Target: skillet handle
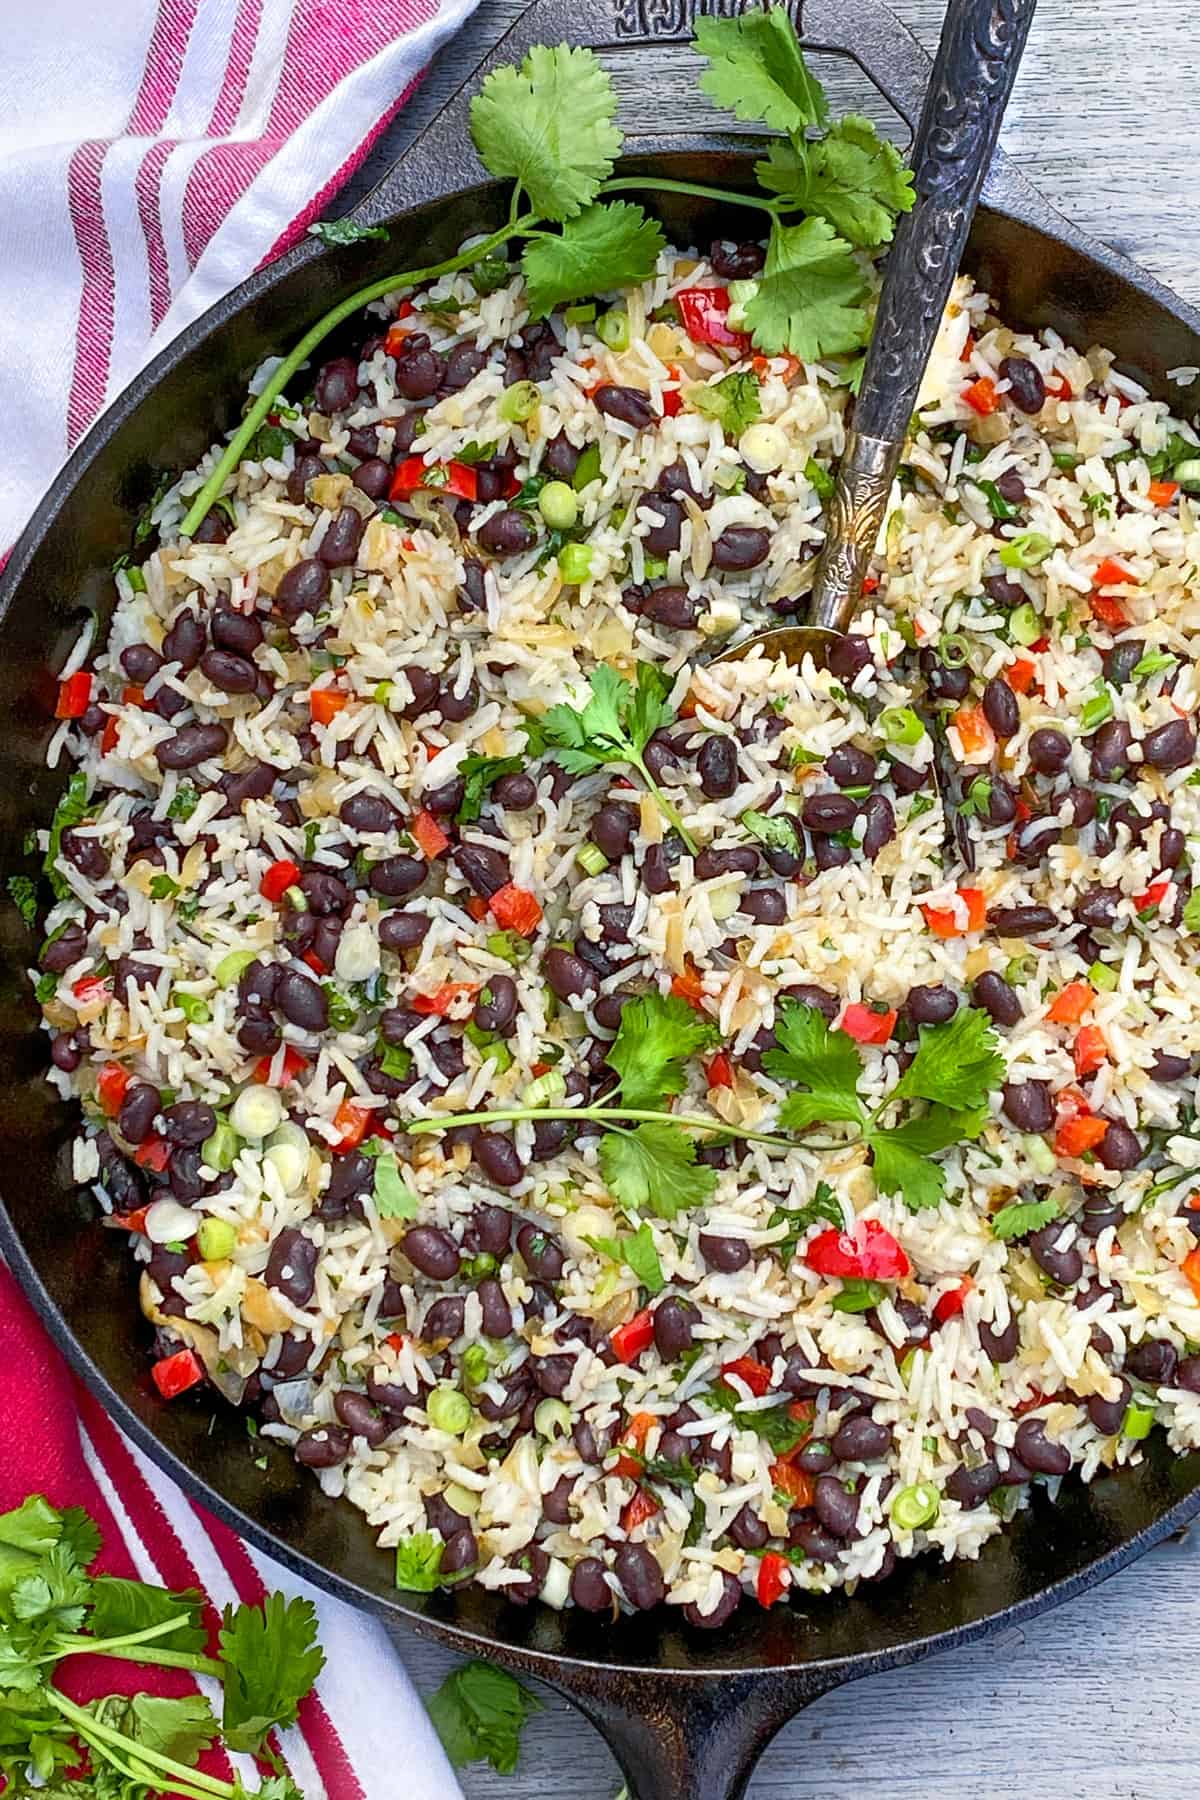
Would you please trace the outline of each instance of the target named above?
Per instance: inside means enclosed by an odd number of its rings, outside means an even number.
[[[612,1750],[628,1783],[630,1800],[741,1800],[759,1757],[772,1738],[801,1709],[840,1684],[843,1677],[825,1672],[773,1674],[766,1668],[752,1674],[711,1675],[607,1668],[576,1664],[567,1678],[549,1682],[587,1716]]]

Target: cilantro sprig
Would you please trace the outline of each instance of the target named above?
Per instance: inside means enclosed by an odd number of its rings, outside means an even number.
[[[612,80],[592,51],[565,45],[532,47],[519,67],[504,65],[490,72],[472,103],[470,135],[489,175],[512,184],[506,223],[470,247],[433,265],[389,274],[355,292],[312,326],[258,394],[182,521],[181,535],[192,536],[296,374],[336,327],[374,300],[479,266],[494,267],[498,250],[520,241],[520,264],[532,317],[543,317],[557,306],[650,278],[665,244],[662,227],[639,206],[616,195],[667,190],[755,209],[770,221],[766,265],[745,305],[745,320],[756,349],[808,358],[861,351],[870,330],[871,252],[890,241],[897,216],[913,205],[911,174],[867,119],[854,115],[832,122],[825,91],[807,66],[789,12],[779,5],[733,18],[701,18],[693,47],[707,64],[699,85],[735,117],[787,134],[756,165],[759,193],[730,192],[656,175],[614,176],[623,143]],[[337,221],[311,229],[327,243],[343,245],[385,230]]]
[[[521,1730],[532,1713],[540,1709],[540,1702],[508,1672],[476,1660],[452,1672],[428,1701],[428,1711],[451,1764],[456,1768],[484,1760],[500,1774],[512,1774],[518,1763]]]
[[[215,1655],[207,1654],[202,1595],[88,1572],[100,1549],[100,1535],[86,1511],[55,1508],[40,1494],[0,1517],[0,1773],[13,1793],[70,1794],[74,1800],[146,1800],[165,1791],[188,1800],[303,1800],[293,1781],[280,1772],[253,1789],[201,1773],[195,1765],[213,1743],[273,1760],[264,1748],[271,1729],[291,1724],[323,1665],[312,1602],[271,1594],[262,1605],[226,1608]],[[222,1686],[222,1713],[219,1721],[205,1696],[106,1695],[81,1705],[55,1683],[58,1665],[84,1654],[186,1670],[216,1679]],[[61,1774],[86,1762],[89,1772],[64,1781]]]

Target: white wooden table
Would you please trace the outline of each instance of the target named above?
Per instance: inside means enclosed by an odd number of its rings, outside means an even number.
[[[1193,1627],[1200,1625],[1200,1532],[1199,1527],[1186,1542],[1166,1545],[1100,1589],[1031,1624],[978,1646],[848,1686],[816,1703],[774,1741],[751,1784],[750,1800],[1062,1800],[1176,1800],[1194,1790],[1200,1747]],[[1043,0],[1001,142],[1053,201],[1086,229],[1140,261],[1193,302],[1200,302],[1196,218],[1195,124],[1200,72],[1200,0],[1159,8],[1132,8],[1120,0]],[[529,1726],[520,1770],[508,1779],[474,1767],[462,1778],[467,1800],[612,1800],[621,1782],[616,1766],[599,1737],[566,1704],[544,1691],[545,1710]],[[449,50],[373,157],[363,187],[461,78],[469,55],[466,37]],[[432,1691],[457,1659],[411,1635],[399,1640],[404,1660],[423,1694]],[[894,8],[931,48],[942,18],[939,0],[893,0]],[[494,39],[522,9],[521,0],[483,0],[469,39]]]

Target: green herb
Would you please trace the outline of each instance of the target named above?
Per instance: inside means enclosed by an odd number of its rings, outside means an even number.
[[[620,1027],[606,1060],[620,1075],[620,1091],[627,1107],[661,1107],[665,1099],[683,1091],[688,1060],[713,1044],[717,1036],[715,1025],[678,997],[648,993],[630,1001],[622,1011]]]
[[[1131,674],[1134,679],[1144,679],[1169,670],[1177,666],[1178,658],[1169,653],[1156,651],[1145,654],[1132,669]]]
[[[823,217],[847,242],[858,248],[875,248],[892,240],[896,216],[913,205],[912,176],[895,147],[877,133],[869,118],[850,114],[833,125],[826,136],[815,141],[795,134],[788,143],[771,143],[767,157],[755,166],[760,184],[785,198],[798,210]]]
[[[39,1004],[45,1006],[54,996],[57,991],[59,976],[52,971],[48,971],[39,977],[34,987],[35,997]]]
[[[995,482],[970,477],[971,484],[983,493],[992,516],[999,521],[1009,521],[1019,516],[1019,508],[1006,500],[1000,491]]]
[[[170,877],[161,873],[151,878],[149,889],[149,897],[156,901],[167,899],[172,897],[180,892],[179,884]]]
[[[586,1240],[592,1247],[615,1262],[627,1266],[652,1296],[662,1291],[665,1281],[649,1223],[643,1223],[634,1235],[621,1239],[602,1237],[590,1238]]]
[[[229,1745],[236,1750],[257,1754],[274,1726],[289,1726],[296,1721],[298,1702],[310,1690],[325,1661],[316,1643],[316,1614],[312,1602],[298,1597],[288,1601],[276,1592],[268,1596],[261,1607],[225,1608],[219,1637],[220,1651],[230,1673],[226,1679],[223,1729]]]
[[[540,1702],[508,1672],[476,1660],[451,1673],[428,1702],[428,1711],[451,1764],[457,1769],[474,1762],[485,1761],[500,1774],[512,1774],[516,1768],[520,1751],[520,1734],[532,1712],[540,1709]]]
[[[818,1220],[824,1220],[841,1230],[844,1224],[843,1210],[829,1185],[823,1181],[817,1183],[812,1199],[799,1209],[775,1208],[768,1223],[773,1228],[783,1223],[788,1225],[787,1235],[772,1246],[772,1251],[786,1265],[794,1255],[800,1240]]]
[[[677,1123],[649,1119],[632,1130],[612,1128],[600,1139],[599,1160],[605,1181],[624,1206],[671,1221],[683,1210],[700,1204],[710,1196],[716,1184],[717,1171],[696,1161],[696,1142]]]
[[[1105,687],[1101,688],[1085,701],[1080,711],[1080,726],[1085,733],[1094,730],[1101,724],[1112,717],[1114,709],[1111,691]]]
[[[723,1381],[718,1381],[713,1388],[700,1394],[698,1398],[712,1407],[730,1413],[741,1427],[755,1432],[779,1455],[787,1454],[810,1433],[810,1423],[793,1419],[786,1404],[765,1408],[757,1408],[745,1415],[739,1410],[745,1403],[735,1390]]]
[[[171,487],[175,478],[165,470],[158,475],[153,492],[140,513],[134,527],[133,542],[136,547],[148,540],[157,528],[152,519],[152,514]],[[218,483],[213,486],[212,495],[205,498],[204,513],[208,511],[222,484]]]
[[[381,1043],[378,1058],[379,1066],[383,1074],[393,1079],[400,1080],[406,1079],[411,1070],[413,1059],[413,1051],[403,1046],[385,1045]]]
[[[1046,1225],[1058,1215],[1059,1203],[1050,1197],[1040,1201],[1014,1203],[1003,1208],[990,1219],[992,1235],[1005,1241],[1019,1238]]]
[[[531,316],[536,319],[547,316],[557,305],[577,294],[602,288],[613,290],[641,283],[653,269],[666,244],[661,226],[638,206],[617,200],[589,207],[577,217],[565,220],[559,235],[536,236],[526,249],[522,261]]]
[[[727,439],[734,440],[761,416],[758,379],[751,371],[734,371],[713,384],[690,387],[687,397],[692,408],[719,423]]]
[[[32,929],[36,921],[37,911],[37,900],[36,885],[33,879],[26,875],[19,874],[8,877],[7,888],[11,899],[26,926]]]
[[[752,838],[770,848],[796,851],[797,841],[794,816],[786,813],[770,816],[758,811],[749,810],[740,815],[739,822]]]
[[[177,787],[167,809],[167,818],[177,821],[185,821],[191,816],[199,802],[200,795],[197,789],[190,783],[182,782]]]
[[[841,1290],[831,1301],[832,1310],[847,1313],[863,1313],[878,1305],[888,1297],[890,1290],[885,1283],[868,1279],[846,1278],[842,1282]]]
[[[803,472],[806,479],[823,502],[833,497],[835,491],[836,483],[831,473],[810,457],[807,462]]]
[[[482,814],[484,798],[497,780],[506,775],[518,772],[525,766],[525,758],[519,756],[497,757],[468,755],[459,766],[458,773],[464,781],[464,796],[456,815],[460,823],[474,823]]]
[[[957,808],[960,817],[985,816],[990,805],[993,783],[989,778],[980,776],[973,780],[964,798]]]
[[[1200,932],[1200,889],[1190,895],[1184,907],[1182,915],[1182,924],[1187,932]]]
[[[367,240],[387,241],[389,233],[384,225],[361,225],[349,217],[327,221],[317,221],[308,227],[308,233],[329,246],[344,246]]]
[[[444,1547],[442,1539],[432,1531],[423,1531],[411,1535],[396,1545],[395,1586],[405,1591],[425,1593],[432,1592],[441,1585],[440,1563]]]
[[[268,459],[278,460],[282,457],[288,445],[295,442],[294,436],[280,426],[267,424],[262,426],[255,434],[247,449],[247,459],[259,463]]]
[[[43,864],[43,870],[55,895],[60,899],[67,898],[72,891],[56,866],[61,854],[61,840],[64,831],[76,827],[86,818],[89,806],[87,777],[81,770],[71,776],[64,794],[60,798],[51,822],[48,845]]]
[[[499,257],[486,257],[471,269],[470,279],[477,295],[485,297],[505,286],[512,277],[512,270],[508,263]]]
[[[1164,448],[1146,458],[1148,471],[1153,479],[1174,471],[1180,462],[1196,457],[1197,453],[1197,444],[1178,434],[1172,434]]]
[[[381,1154],[376,1157],[373,1196],[376,1211],[381,1219],[411,1219],[416,1216],[419,1204],[417,1197],[402,1179],[396,1157],[392,1154]]]
[[[908,819],[914,819],[934,809],[936,803],[932,797],[926,795],[918,794],[913,799],[908,810]]]

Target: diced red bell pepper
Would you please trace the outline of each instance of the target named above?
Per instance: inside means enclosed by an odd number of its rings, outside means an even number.
[[[448,982],[439,987],[432,995],[418,994],[412,997],[411,1004],[414,1011],[425,1016],[433,1015],[446,1016],[459,996],[466,994],[474,995],[478,990],[480,984],[468,982]]]
[[[491,896],[488,906],[494,919],[501,929],[514,931],[526,938],[531,937],[541,923],[543,911],[535,895],[510,882],[505,884]]]
[[[995,737],[981,706],[959,708],[953,716],[952,723],[958,733],[964,754],[968,756],[986,750],[990,751],[995,746]]]
[[[785,1557],[778,1552],[768,1551],[760,1559],[756,1582],[756,1597],[763,1608],[769,1608],[782,1598],[791,1584],[792,1574],[790,1565]]]
[[[487,916],[488,908],[488,902],[483,896],[473,895],[467,899],[466,909],[470,917],[477,922],[482,920]]]
[[[451,840],[432,813],[423,808],[412,818],[410,832],[426,860],[431,862],[442,856],[449,847]]]
[[[644,1464],[643,1451],[650,1431],[657,1422],[656,1415],[646,1411],[634,1414],[616,1446],[618,1453],[617,1460],[609,1472],[620,1476],[635,1478],[641,1474]]]
[[[79,1006],[84,1007],[111,998],[112,991],[110,983],[102,977],[93,974],[82,977],[72,984],[72,994]]]
[[[866,594],[872,594],[878,591],[880,584],[880,578],[874,575],[869,575],[863,578],[862,587],[862,592]]]
[[[312,688],[309,693],[310,715],[315,723],[327,726],[346,705],[349,697],[343,690],[330,686]]]
[[[721,1371],[722,1377],[734,1376],[757,1397],[764,1395],[769,1389],[771,1380],[771,1371],[769,1367],[749,1356],[742,1356],[722,1366]]]
[[[1180,1265],[1181,1270],[1191,1287],[1196,1300],[1200,1303],[1200,1244],[1185,1256]]]
[[[650,1309],[644,1309],[612,1332],[610,1339],[611,1348],[619,1361],[624,1364],[632,1364],[650,1345],[654,1339],[653,1318]]]
[[[275,1060],[274,1055],[262,1057],[256,1065],[253,1074],[254,1081],[260,1084],[269,1084],[285,1087],[294,1082],[298,1075],[308,1068],[308,1061],[289,1044],[284,1051],[282,1075],[278,1083],[272,1082],[270,1071]]]
[[[1147,495],[1152,504],[1158,507],[1168,506],[1178,490],[1179,484],[1173,481],[1157,480],[1151,480],[1148,485]]]
[[[323,977],[328,974],[328,967],[315,951],[309,950],[304,952],[301,958],[318,976]]]
[[[1108,1121],[1101,1117],[1082,1115],[1061,1120],[1055,1133],[1054,1146],[1056,1153],[1061,1156],[1079,1158],[1095,1148],[1107,1133]]]
[[[814,1419],[816,1411],[815,1402],[809,1399],[791,1401],[787,1406],[788,1416],[794,1420],[800,1422]]]
[[[109,756],[116,747],[120,729],[120,722],[118,716],[109,714],[101,739],[100,744],[101,756]]]
[[[98,1074],[96,1091],[98,1102],[107,1117],[115,1117],[120,1109],[131,1080],[131,1072],[119,1062],[109,1061],[103,1064]]]
[[[703,1005],[704,991],[702,979],[694,965],[689,961],[684,971],[673,977],[671,984],[671,993],[698,1009]]]
[[[622,1509],[620,1516],[620,1526],[627,1535],[661,1510],[660,1503],[654,1495],[643,1487],[639,1486],[631,1498]]]
[[[120,699],[123,705],[130,705],[143,710],[154,710],[154,703],[146,701],[145,690],[141,685],[128,685],[122,688]]]
[[[965,926],[958,923],[955,909],[939,909],[923,904],[921,909],[931,933],[942,938],[950,938],[981,930],[986,922],[986,899],[982,890],[971,888],[958,888],[957,893],[967,910],[967,922]]]
[[[861,1003],[853,1003],[845,1008],[840,1028],[857,1043],[868,1044],[885,1044],[890,1040],[898,1015],[896,1009],[880,1013]]]
[[[346,1098],[339,1106],[333,1122],[340,1135],[332,1147],[334,1154],[343,1154],[356,1148],[365,1136],[374,1115],[374,1110]]]
[[[399,1354],[404,1348],[407,1342],[405,1334],[397,1332],[393,1332],[388,1334],[384,1341],[394,1353]]]
[[[1099,1027],[1090,1025],[1081,1028],[1076,1037],[1073,1048],[1073,1058],[1077,1078],[1081,1079],[1099,1069],[1107,1059],[1108,1053],[1106,1041]]]
[[[747,334],[731,329],[726,321],[731,303],[726,287],[697,288],[680,290],[674,297],[685,331],[694,342],[729,346],[744,354],[750,342]]]
[[[679,415],[683,409],[683,395],[677,385],[675,388],[665,390],[662,395],[662,417],[674,417]],[[681,370],[674,365],[668,365],[671,378],[677,383],[681,378]]]
[[[901,1279],[910,1272],[909,1259],[900,1244],[884,1226],[875,1220],[858,1220],[852,1232],[843,1232],[833,1228],[821,1233],[811,1241],[804,1253],[804,1261],[818,1274],[829,1277],[888,1281]]]
[[[60,719],[79,719],[87,709],[91,701],[93,677],[89,671],[79,670],[60,684],[55,712],[55,716]]]
[[[1000,403],[995,384],[990,377],[984,376],[964,388],[962,392],[962,397],[966,404],[978,414],[985,416],[995,412]]]
[[[968,1276],[962,1279],[958,1286],[943,1293],[933,1307],[932,1317],[936,1323],[941,1324],[950,1318],[961,1314],[967,1297],[974,1287],[972,1279]]]
[[[300,867],[293,860],[278,860],[268,868],[261,879],[259,891],[262,896],[274,904],[282,899],[287,889],[298,884],[301,877]]]
[[[453,460],[445,464],[427,465],[421,455],[408,456],[396,469],[390,488],[390,499],[404,499],[414,491],[425,489],[448,493],[475,503],[478,497],[478,476],[474,467]]]
[[[1047,1013],[1048,1020],[1057,1023],[1077,1023],[1095,1000],[1095,992],[1088,982],[1078,981],[1069,984],[1057,994]]]
[[[161,1396],[165,1399],[172,1399],[201,1382],[205,1379],[205,1371],[194,1351],[186,1348],[155,1363],[151,1370],[151,1376]]]
[[[787,1496],[793,1506],[804,1507],[811,1505],[815,1489],[813,1478],[792,1464],[782,1459],[775,1462],[771,1467],[772,1484]]]
[[[1102,560],[1094,572],[1093,583],[1095,587],[1102,587],[1135,583],[1137,578],[1114,558],[1109,557]]]
[[[1045,378],[1045,389],[1048,396],[1060,400],[1068,400],[1073,398],[1073,391],[1069,381],[1062,374]]]
[[[1113,596],[1093,591],[1089,598],[1089,607],[1094,617],[1111,630],[1121,630],[1129,624],[1129,618],[1120,602]]]
[[[722,1088],[732,1088],[734,1084],[734,1073],[732,1064],[728,1055],[723,1051],[715,1054],[705,1065],[705,1074],[709,1089]]]
[[[148,1203],[126,1214],[110,1215],[106,1222],[109,1227],[121,1228],[137,1234],[145,1234],[146,1220],[149,1209]]]
[[[1139,915],[1160,906],[1171,885],[1171,876],[1161,876],[1154,881],[1148,889],[1134,899],[1135,909]]]
[[[134,1160],[141,1167],[160,1173],[165,1171],[170,1161],[172,1153],[172,1146],[166,1139],[151,1137],[143,1141],[134,1151]]]
[[[1036,665],[1028,659],[1018,659],[1004,671],[1004,678],[1014,692],[1022,694],[1028,692],[1036,677]]]

